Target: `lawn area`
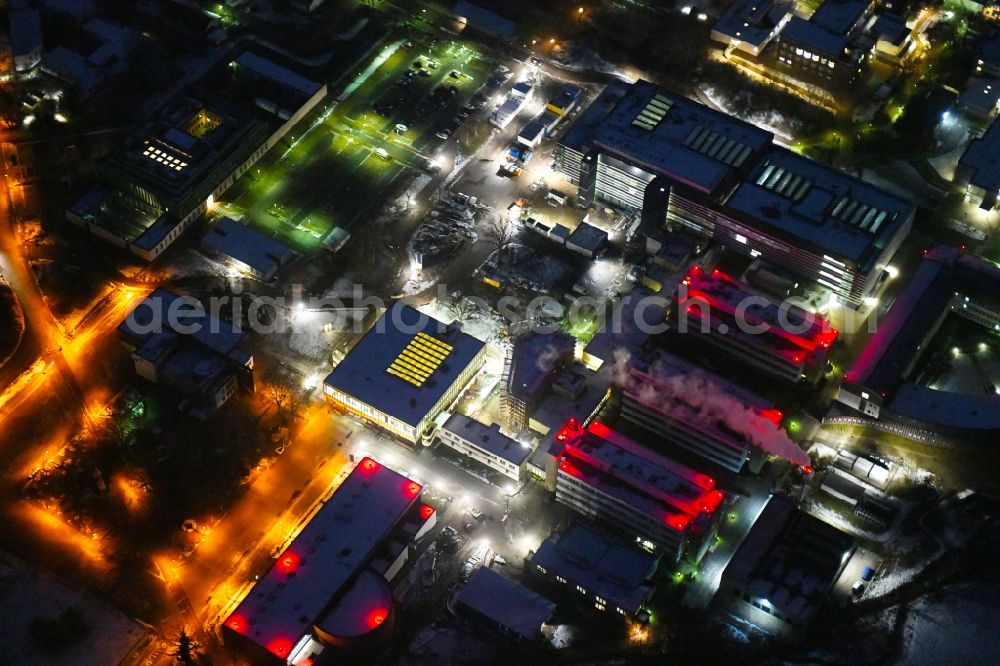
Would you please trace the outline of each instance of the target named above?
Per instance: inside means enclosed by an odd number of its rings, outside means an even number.
[[[236,184],[230,210],[304,254],[316,251],[336,225],[354,233],[404,188],[409,181],[425,171],[442,139],[435,137],[436,127],[458,112],[487,79],[494,66],[468,42],[412,43],[399,39],[386,48],[395,49],[369,77],[357,84],[347,98],[336,102],[339,91],[331,91],[331,100],[311,118],[307,119]],[[440,90],[437,99],[445,102],[429,104],[433,90]]]

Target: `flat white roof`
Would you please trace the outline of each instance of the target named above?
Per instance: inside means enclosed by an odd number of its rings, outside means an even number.
[[[322,619],[332,601],[367,563],[376,549],[409,509],[418,502],[422,486],[370,458],[363,458],[323,507],[303,529],[226,621],[225,625],[280,657],[286,657],[302,635]]]
[[[531,453],[530,448],[521,445],[518,441],[505,435],[500,432],[500,426],[496,424],[489,426],[463,414],[455,413],[450,416],[443,426],[444,429],[470,442],[477,447],[488,452],[493,455],[517,466],[521,465]]]

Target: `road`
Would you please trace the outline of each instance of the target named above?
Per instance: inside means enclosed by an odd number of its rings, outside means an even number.
[[[708,606],[718,588],[722,575],[732,558],[761,513],[770,501],[773,480],[769,476],[761,477],[742,478],[741,484],[748,493],[739,498],[735,505],[726,507],[727,515],[722,518],[723,522],[719,532],[720,540],[713,550],[702,559],[697,576],[694,580],[687,583],[688,587],[683,600],[684,605],[693,608],[704,608]],[[730,520],[728,515],[734,515],[736,520]]]
[[[165,553],[154,556],[155,572],[172,599],[171,613],[158,626],[160,635],[173,636],[181,626],[210,628],[225,618],[251,588],[255,577],[266,572],[275,557],[297,533],[354,466],[350,461],[368,455],[424,484],[428,498],[443,509],[441,520],[462,522],[461,513],[473,505],[487,516],[475,539],[487,539],[509,562],[525,556],[527,547],[535,548],[551,526],[539,524],[537,512],[522,516],[529,503],[514,482],[498,487],[456,465],[449,456],[437,456],[423,447],[411,449],[366,429],[352,417],[331,412],[319,397],[304,410],[302,428],[283,453],[260,471],[245,495],[213,527],[187,558]],[[155,642],[137,656],[138,664],[157,649]],[[506,523],[501,520],[509,508],[514,519]]]
[[[117,287],[85,317],[85,323],[74,332],[66,333],[51,313],[35,281],[31,268],[19,242],[16,220],[12,217],[9,177],[6,173],[0,181],[0,266],[22,306],[26,326],[20,349],[0,373],[3,389],[0,393],[0,529],[4,534],[5,546],[40,566],[53,570],[91,589],[108,590],[109,543],[95,541],[51,513],[22,499],[22,490],[28,475],[58,453],[81,429],[94,424],[110,399],[120,390],[126,358],[115,333],[116,327],[147,290],[143,288]]]

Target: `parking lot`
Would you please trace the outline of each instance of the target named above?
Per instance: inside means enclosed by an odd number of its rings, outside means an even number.
[[[356,86],[344,99],[330,100],[314,119],[303,124],[306,129],[293,133],[235,185],[228,211],[246,218],[304,253],[318,249],[335,225],[353,232],[376,210],[399,193],[416,175],[438,171],[435,153],[462,124],[482,121],[485,92],[473,101],[497,67],[469,43],[431,40],[425,43],[401,39],[387,47],[382,64]]]
[[[864,548],[859,546],[846,564],[840,576],[835,583],[830,594],[830,603],[839,604],[862,598],[870,585],[872,580],[862,581],[862,575],[866,568],[870,568],[873,573],[878,572],[881,562],[880,558],[874,553]],[[863,584],[860,590],[855,591],[854,587],[860,580]]]

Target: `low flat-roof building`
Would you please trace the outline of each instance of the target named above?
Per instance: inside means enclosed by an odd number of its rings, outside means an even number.
[[[589,369],[598,370],[614,364],[617,355],[638,352],[653,334],[663,333],[668,329],[667,316],[672,305],[669,298],[656,294],[645,288],[637,286],[624,297],[615,301],[609,315],[582,351],[581,360]]]
[[[868,453],[857,453],[843,449],[838,451],[833,465],[837,468],[845,471],[867,483],[884,490],[891,478],[894,470],[893,464],[889,461]]]
[[[561,117],[571,112],[576,105],[582,93],[582,89],[574,84],[566,83],[561,86],[558,93],[549,99],[546,106],[547,110]]]
[[[583,221],[565,241],[566,247],[587,257],[592,258],[598,255],[608,243],[608,235],[605,231]]]
[[[995,118],[1000,106],[1000,82],[994,79],[974,76],[969,78],[957,102],[957,107],[965,113],[982,121],[990,122]]]
[[[960,159],[955,171],[955,183],[965,188],[965,195],[967,200],[985,210],[992,210],[998,207],[1000,192],[1000,122],[994,121],[983,136],[971,141]],[[1000,89],[1000,81],[992,84]]]
[[[652,580],[659,564],[660,556],[645,551],[604,530],[581,523],[575,523],[565,531],[549,536],[530,557],[525,573],[545,581],[553,591],[563,590],[562,597],[582,600],[599,612],[617,614],[627,618],[635,617],[656,590]]]
[[[394,541],[408,544],[426,534],[437,521],[434,509],[420,501],[421,485],[367,457],[361,461],[285,549],[222,624],[225,643],[244,653],[254,664],[291,665],[309,664],[329,650],[349,652],[352,659],[374,656],[384,644],[395,622],[393,594],[389,583],[406,560],[408,550],[391,547]],[[388,568],[381,561],[386,550],[397,552]]]
[[[461,454],[502,474],[516,481],[524,480],[526,470],[526,463],[532,452],[531,448],[520,443],[516,440],[501,433],[499,423],[489,426],[463,414],[453,413],[437,430],[437,438],[443,443]]]
[[[129,64],[133,53],[141,43],[143,38],[139,32],[110,21],[98,18],[91,18],[84,23],[84,32],[96,44],[93,48],[79,52],[60,46],[46,53],[42,60],[42,71],[69,84],[78,101],[84,101],[93,94],[107,81],[123,73]]]
[[[461,330],[458,326],[445,324],[400,301],[395,301],[324,380],[324,394],[337,408],[362,418],[367,423],[389,432],[410,444],[416,444],[426,432],[434,417],[454,402],[484,364],[486,344]]]
[[[769,633],[778,635],[803,631],[810,623],[856,548],[855,538],[816,518],[799,510],[790,499],[776,495],[768,503],[723,572],[715,599],[715,603]]]
[[[517,23],[495,12],[467,0],[460,0],[454,7],[452,11],[462,23],[488,34],[505,39],[510,39],[515,36],[517,29]]]
[[[459,591],[455,602],[457,610],[517,641],[534,641],[540,639],[542,626],[550,619],[555,609],[555,604],[544,597],[504,577],[488,567],[481,567]]]
[[[621,393],[621,416],[671,447],[681,448],[732,472],[740,472],[749,461],[751,469],[758,469],[763,460],[760,452],[781,447],[784,455],[806,465],[808,457],[790,440],[779,424],[782,416],[769,402],[754,394],[671,354],[659,352],[643,358],[634,355],[619,362],[620,370],[616,375],[617,388]]]
[[[817,380],[824,374],[830,349],[838,335],[825,318],[788,303],[781,303],[716,269],[708,272],[695,264],[678,287],[675,297],[675,329],[682,335],[694,335],[730,357],[738,363],[763,371],[773,377],[792,382]]]
[[[865,498],[866,492],[865,488],[846,474],[836,469],[831,468],[826,473],[820,486],[820,490],[846,503],[853,509]]]
[[[272,279],[281,267],[291,261],[294,253],[285,245],[229,217],[223,217],[217,221],[202,239],[202,248],[206,253],[229,260],[239,269],[265,281]]]
[[[714,479],[655,452],[596,421],[584,427],[572,419],[554,437],[550,450],[557,463],[556,499],[586,516],[606,524],[649,548],[659,547],[672,562],[683,556],[696,563],[713,540],[718,524],[718,509],[725,495],[716,488]]]
[[[100,184],[66,210],[67,220],[149,262],[157,257],[210,208],[219,197],[302,118],[317,106],[326,93],[326,85],[305,80],[291,71],[247,50],[234,60],[220,63],[201,79],[166,102],[155,117],[128,136],[120,149],[101,163]]]
[[[184,406],[197,416],[204,416],[221,406],[241,387],[253,391],[253,358],[244,348],[245,333],[234,328],[233,324],[217,319],[196,300],[160,288],[153,292],[135,308],[118,328],[119,337],[132,355],[136,373],[149,381],[170,386],[184,397]]]

